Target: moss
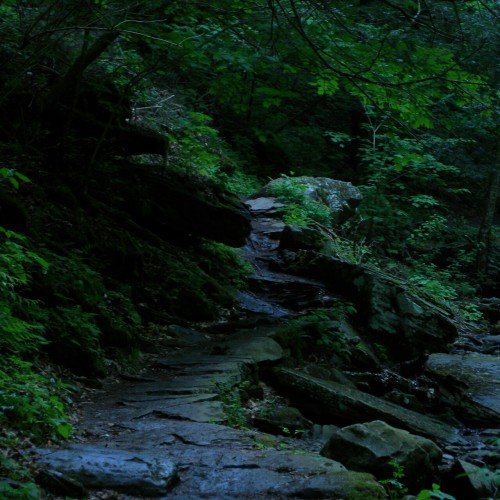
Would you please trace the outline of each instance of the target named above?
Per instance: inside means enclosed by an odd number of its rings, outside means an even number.
[[[339,482],[343,482],[343,490],[346,493],[339,495],[347,500],[364,500],[368,498],[375,500],[385,498],[385,492],[382,486],[377,483],[371,474],[351,471],[347,471],[343,472],[339,472],[338,475]]]

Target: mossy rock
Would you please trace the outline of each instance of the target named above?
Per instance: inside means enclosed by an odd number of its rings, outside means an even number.
[[[273,434],[279,434],[296,437],[301,437],[305,430],[312,427],[312,423],[304,417],[298,409],[290,406],[276,406],[258,414],[254,419],[253,423],[259,430]]]

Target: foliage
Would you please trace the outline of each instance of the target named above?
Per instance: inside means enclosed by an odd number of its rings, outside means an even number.
[[[0,227],[0,278],[1,282],[0,293],[0,328],[2,332],[0,339],[0,348],[5,352],[15,353],[32,352],[37,350],[45,343],[40,326],[26,322],[18,316],[19,309],[31,309],[34,303],[22,297],[21,292],[27,286],[30,276],[30,270],[38,264],[45,272],[49,264],[35,253],[28,250],[25,246],[26,238],[19,234]]]
[[[333,232],[327,231],[323,228],[320,228],[328,237],[323,253],[334,256],[348,263],[357,264],[368,263],[376,266],[373,253],[369,245],[366,244],[364,239],[357,240],[353,237],[350,238]],[[343,232],[348,234],[348,232],[343,231]]]
[[[135,121],[152,129],[156,129],[163,133],[166,128],[170,145],[168,158],[161,168],[170,168],[183,171],[196,176],[207,177],[212,181],[218,184],[223,184],[228,191],[238,194],[250,194],[256,191],[260,185],[257,179],[246,171],[243,167],[244,163],[240,157],[230,145],[220,137],[219,131],[213,126],[213,119],[208,115],[200,112],[190,111],[187,107],[176,100],[174,95],[165,96],[156,88],[146,90],[137,102]]]
[[[11,2],[2,4],[3,59],[9,62],[0,91],[3,103],[17,90],[31,93],[31,101],[41,108],[57,103],[57,96],[78,102],[75,89],[84,88],[84,78],[111,82],[133,104],[132,124],[152,128],[171,140],[165,165],[211,177],[237,193],[248,193],[257,188],[254,172],[263,172],[296,169],[302,173],[334,172],[365,183],[366,200],[360,211],[363,222],[357,243],[387,256],[416,259],[442,235],[448,240],[444,221],[450,222],[444,197],[467,196],[468,183],[461,182],[465,171],[477,170],[472,159],[482,149],[491,160],[493,147],[485,142],[495,129],[493,75],[489,64],[495,49],[495,8],[487,2],[470,2],[452,7],[440,2],[429,5],[424,13],[416,2],[357,5],[343,4],[332,10],[322,2],[297,0],[264,5],[224,0],[201,4],[149,2],[140,6],[127,2],[131,10],[110,2],[79,6],[65,13],[47,1],[18,4]],[[329,215],[317,204],[300,196],[300,192],[285,193],[291,200],[286,216],[288,223],[308,224],[312,219],[326,225]],[[38,123],[39,137],[43,137],[45,123]],[[364,256],[356,252],[349,258],[359,260]],[[95,48],[95,58],[83,57]],[[17,183],[17,175],[9,175],[9,182]],[[42,45],[47,56],[39,57]]]
[[[341,322],[345,320],[356,311],[352,304],[347,302],[337,302],[329,309],[319,309],[307,315],[288,321],[283,327],[279,329],[275,337],[276,341],[285,348],[290,350],[291,356],[300,362],[304,362],[304,355],[311,355],[318,356],[323,360],[327,360],[333,355],[338,356],[342,361],[349,362],[352,353],[352,349],[361,348],[341,330]]]
[[[359,210],[361,216],[365,221],[365,234],[368,239],[383,243],[388,252],[403,254],[414,247],[417,251],[424,241],[441,236],[446,229],[446,219],[436,210],[442,210],[441,204],[436,197],[427,193],[432,186],[445,192],[453,189],[446,183],[459,173],[456,167],[443,164],[425,149],[425,142],[396,136],[392,134],[377,134],[372,142],[366,141],[361,149],[366,167],[366,182],[363,192],[365,198]]]
[[[331,225],[331,213],[327,206],[311,198],[307,194],[307,187],[298,179],[282,173],[280,181],[276,183],[270,188],[270,193],[278,199],[284,202],[285,206],[282,210],[282,216],[285,223],[301,226],[306,226],[310,225],[314,222],[319,223],[327,227]]]
[[[155,270],[156,277],[161,279],[155,280],[155,285],[150,287],[147,291],[149,295],[156,303],[160,304],[164,312],[173,316],[188,317],[194,319],[201,319],[214,318],[220,306],[230,306],[233,300],[234,289],[225,285],[225,275],[216,276],[215,271],[219,270],[223,273],[223,268],[229,275],[229,270],[219,263],[215,263],[211,258],[207,250],[201,252],[200,258],[192,251],[185,251],[182,255],[168,252],[156,252],[147,266]],[[213,265],[215,277],[210,274]]]
[[[432,489],[430,490],[426,489],[419,492],[418,497],[417,495],[418,500],[426,500],[430,499],[445,500],[455,500],[455,497],[445,493],[440,490],[440,486],[437,484],[432,484]]]
[[[65,255],[59,255],[52,252],[45,251],[44,256],[50,263],[48,271],[43,278],[44,285],[50,290],[50,294],[53,298],[53,303],[69,306],[77,305],[90,311],[103,302],[104,298],[105,290],[102,276],[87,263],[82,253],[78,251],[69,252]]]
[[[0,178],[3,182],[7,181],[14,189],[18,189],[20,185],[20,181],[24,183],[30,182],[29,178],[17,171],[13,169],[9,169],[3,166],[0,170]]]
[[[236,386],[228,382],[221,383],[215,380],[215,383],[218,393],[223,405],[223,409],[226,416],[226,424],[235,428],[245,428],[247,425],[247,419],[241,397],[241,390],[243,390],[250,385],[248,381],[244,381],[237,385]]]
[[[23,449],[26,445],[17,437],[0,437],[0,478],[0,494],[2,498],[11,499],[28,499],[37,500],[42,497],[41,492],[34,482],[33,471],[28,467],[29,463]]]
[[[2,498],[9,499],[39,500],[41,497],[41,492],[35,483],[31,482],[21,483],[17,483],[6,480],[0,480],[0,494]]]
[[[48,378],[34,372],[32,364],[21,360],[16,357],[10,356],[1,360],[0,369],[0,423],[19,431],[37,442],[41,442],[47,439],[66,439],[71,435],[72,427],[68,420],[66,412],[70,401],[69,396],[70,386],[52,377]]]
[[[461,314],[461,319],[465,321],[476,322],[480,322],[484,320],[484,317],[482,313],[478,308],[477,304],[471,303],[463,304],[460,310]]]
[[[132,290],[128,287],[121,287],[120,291],[107,290],[105,294],[104,301],[99,307],[98,312],[97,323],[102,334],[102,343],[108,346],[120,347],[129,351],[125,357],[133,356],[133,352],[135,347],[135,342],[142,324],[142,320],[136,309],[131,297]]]
[[[71,307],[57,307],[49,313],[49,334],[52,342],[61,342],[69,346],[74,346],[76,350],[86,353],[99,354],[100,350],[100,340],[101,332],[96,323],[96,315],[82,310],[81,306],[75,306]]]
[[[390,500],[400,500],[406,497],[409,491],[407,487],[404,484],[405,468],[395,460],[388,461],[393,468],[393,473],[392,478],[381,480],[378,482],[383,485]],[[417,496],[418,500],[438,499],[443,500],[455,500],[455,497],[442,492],[438,484],[432,484],[432,490],[424,489],[419,492]]]
[[[439,270],[435,265],[428,265],[416,263],[416,268],[410,276],[408,280],[409,285],[415,287],[411,290],[415,293],[419,294],[440,302],[450,302],[457,298],[457,293],[453,286],[445,283],[450,281],[451,276],[443,270]]]
[[[248,263],[243,261],[238,251],[221,243],[210,241],[206,241],[198,248],[197,257],[200,267],[211,276],[228,286],[232,286],[241,289],[247,287],[248,280],[253,272],[252,266]]]
[[[383,485],[385,489],[390,500],[398,500],[404,497],[408,492],[408,488],[404,486],[403,482],[402,482],[405,476],[404,467],[395,460],[392,460],[388,462],[393,468],[392,478],[388,479],[380,480],[379,483]]]
[[[460,186],[460,168],[440,161],[437,157],[439,151],[436,145],[442,146],[442,142],[428,134],[417,139],[404,138],[392,132],[384,133],[385,126],[381,123],[377,126],[371,125],[372,139],[364,140],[361,149],[365,166],[365,183],[361,188],[364,198],[358,210],[358,215],[343,227],[345,241],[354,241],[343,246],[367,250],[360,255],[369,264],[389,272],[396,272],[409,280],[415,292],[438,301],[453,301],[474,296],[478,278],[474,277],[477,248],[475,231],[454,208],[457,201],[468,195],[469,189]],[[461,141],[450,141],[452,148]],[[346,257],[351,261],[353,257],[346,253]]]
[[[38,443],[51,439],[55,440],[68,438],[73,430],[67,415],[69,403],[69,386],[49,376],[45,376],[35,372],[31,363],[21,360],[20,355],[32,355],[47,343],[44,333],[45,329],[39,323],[22,319],[31,316],[39,307],[35,301],[27,299],[22,295],[28,287],[32,271],[37,268],[46,273],[49,266],[46,260],[27,248],[27,238],[13,231],[0,227],[0,349],[2,353],[0,357],[0,425]],[[9,457],[9,450],[16,447],[16,440],[1,438],[0,444],[5,450],[0,451],[0,474],[7,479],[0,481],[0,497],[5,498],[20,498],[37,499],[41,496],[38,488],[32,481],[30,471],[15,460]],[[4,182],[8,182],[13,189],[18,189],[20,181],[26,183],[29,179],[15,170],[3,168],[0,171],[0,179]]]
[[[255,192],[263,179],[286,172],[335,177],[361,184],[365,198],[356,216],[336,234],[331,233],[329,209],[309,198],[294,177],[284,175],[275,194],[288,202],[284,215],[286,223],[323,228],[330,237],[329,252],[351,263],[373,265],[406,279],[411,291],[444,304],[466,299],[458,315],[467,322],[481,319],[474,298],[486,280],[475,263],[486,241],[477,238],[477,220],[493,231],[479,202],[493,198],[485,180],[497,167],[498,93],[496,77],[498,6],[491,0],[460,2],[405,2],[341,2],[334,6],[320,0],[289,0],[270,2],[219,0],[208,2],[105,0],[70,2],[4,0],[0,6],[0,110],[4,119],[0,125],[1,185],[34,215],[47,200],[39,192],[49,185],[72,184],[68,189],[77,217],[34,224],[28,238],[11,229],[10,215],[2,202],[0,236],[0,336],[2,391],[9,372],[13,381],[24,380],[28,389],[2,392],[6,407],[44,426],[44,435],[65,434],[65,427],[51,431],[64,411],[52,398],[54,394],[17,356],[32,356],[42,349],[80,354],[83,364],[101,357],[106,325],[120,316],[124,333],[141,326],[133,305],[138,303],[153,317],[215,318],[220,305],[231,306],[235,287],[244,286],[250,270],[240,263],[236,252],[216,243],[200,242],[159,249],[148,243],[137,249],[131,260],[139,261],[126,300],[113,295],[114,280],[105,278],[104,262],[93,268],[79,242],[65,239],[87,215],[104,218],[107,224],[119,222],[162,246],[156,236],[130,218],[125,207],[130,200],[114,198],[105,202],[96,187],[119,179],[120,171],[97,180],[92,174],[105,163],[121,162],[125,153],[118,143],[132,130],[142,129],[145,142],[150,131],[169,142],[167,154],[161,158],[142,158],[156,168],[182,170],[195,178],[208,179],[239,195]],[[347,362],[355,346],[338,325],[354,311],[346,303],[337,310],[323,311],[290,321],[277,337],[299,361],[308,351],[319,357],[336,355]],[[228,407],[238,423],[239,400],[228,392]],[[16,195],[29,181],[22,171],[34,178],[22,198]],[[12,374],[2,363],[13,359]],[[445,495],[434,486],[430,496]],[[3,409],[1,418],[9,420],[9,409]],[[72,231],[58,231],[66,224]]]
[[[286,427],[282,427],[281,430],[284,435],[292,437],[300,437],[307,431],[304,429],[294,429],[293,432],[288,428]]]

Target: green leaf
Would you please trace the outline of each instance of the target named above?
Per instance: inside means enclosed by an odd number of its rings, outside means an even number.
[[[26,183],[30,183],[31,181],[28,177],[24,175],[19,172],[16,171],[15,174],[16,177],[20,180]]]
[[[66,423],[65,423],[58,425],[55,429],[59,436],[63,438],[64,439],[68,439],[72,432],[73,428],[70,424]]]

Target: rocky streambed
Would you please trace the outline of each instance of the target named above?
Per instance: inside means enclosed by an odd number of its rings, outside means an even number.
[[[395,499],[440,485],[441,490],[460,500],[499,497],[500,338],[473,331],[458,331],[449,312],[414,295],[391,277],[317,253],[315,239],[292,227],[286,228],[276,215],[280,203],[266,195],[246,202],[253,213],[253,232],[244,250],[255,270],[250,289],[240,294],[238,311],[231,320],[193,329],[172,326],[151,347],[151,365],[137,376],[122,376],[106,381],[100,389],[84,392],[79,402],[81,437],[67,447],[38,449],[39,479],[49,497],[213,499],[296,498],[329,499],[386,499],[389,490]],[[354,304],[356,313],[348,320],[331,320],[328,328],[350,356],[331,356],[328,362],[310,355],[297,364],[291,354],[295,345],[283,341],[283,327],[293,321],[345,301]],[[291,340],[309,345],[308,321],[303,322],[303,335]]]

